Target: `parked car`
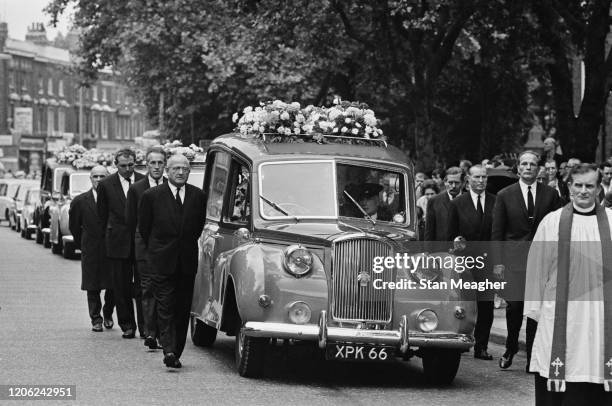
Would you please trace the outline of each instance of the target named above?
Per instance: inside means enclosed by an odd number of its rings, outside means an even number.
[[[19,217],[20,217],[23,206],[24,205],[25,197],[29,189],[38,187],[38,181],[29,179],[21,179],[17,190],[14,199],[15,204],[9,209],[9,224],[12,229],[18,232],[22,231]]]
[[[28,189],[24,199],[24,203],[21,214],[19,217],[21,233],[21,236],[26,239],[32,239],[32,234],[36,232],[37,227],[34,221],[34,214],[36,206],[40,199],[39,195],[40,191],[37,187]]]
[[[401,151],[382,142],[342,144],[296,143],[271,143],[230,133],[214,140],[208,150],[204,189],[207,193],[206,222],[199,243],[199,259],[191,311],[191,339],[197,346],[212,346],[219,330],[235,338],[235,363],[240,376],[260,377],[269,343],[281,340],[306,343],[329,359],[371,362],[421,357],[426,377],[436,383],[449,384],[456,375],[462,354],[472,346],[476,314],[475,295],[455,290],[431,290],[426,293],[405,289],[378,289],[376,283],[410,280],[415,282],[446,281],[454,277],[452,270],[391,268],[379,274],[373,272],[372,264],[376,257],[391,257],[397,253],[419,255],[413,169]],[[366,218],[355,197],[368,190],[371,195],[382,193],[384,180],[394,186],[395,204]],[[447,251],[429,256],[451,256]]]
[[[49,206],[49,213],[50,218],[49,227],[49,236],[51,244],[52,252],[56,254],[61,254],[67,259],[75,257],[75,248],[74,241],[69,229],[69,210],[71,201],[80,194],[87,191],[91,188],[90,175],[89,170],[76,170],[68,167],[62,174],[60,186],[60,196],[56,204]]]
[[[50,220],[49,207],[57,205],[57,201],[61,197],[60,190],[62,176],[65,171],[73,166],[58,163],[55,158],[50,158],[45,161],[42,171],[40,187],[39,200],[34,212],[34,221],[36,225],[36,242],[43,245],[47,248],[51,247],[49,223],[50,225]]]
[[[10,212],[15,209],[15,199],[17,195],[20,184],[24,181],[21,179],[0,179],[0,221],[5,220],[10,223]]]

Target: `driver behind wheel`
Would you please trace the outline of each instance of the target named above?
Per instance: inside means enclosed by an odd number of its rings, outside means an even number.
[[[372,183],[364,183],[360,184],[353,184],[347,185],[345,191],[358,202],[361,207],[373,220],[388,221],[392,221],[392,214],[387,207],[381,205],[379,193],[384,189],[380,184]],[[355,209],[355,211],[350,217],[365,217],[361,212]]]

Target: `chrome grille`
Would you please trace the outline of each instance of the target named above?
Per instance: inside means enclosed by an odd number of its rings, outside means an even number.
[[[381,241],[368,238],[357,238],[348,240],[342,240],[334,243],[332,278],[332,318],[339,321],[361,321],[387,323],[391,320],[393,293],[392,289],[374,289],[373,283],[375,278],[385,281],[394,281],[395,271],[386,270],[378,275],[372,272],[373,259],[377,256],[389,256],[393,254],[389,245]],[[369,282],[363,284],[357,279],[362,271],[367,272],[371,278]]]

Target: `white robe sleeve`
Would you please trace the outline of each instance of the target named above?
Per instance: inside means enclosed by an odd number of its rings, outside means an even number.
[[[546,284],[551,274],[555,256],[558,237],[559,213],[553,212],[544,217],[539,225],[530,248],[527,261],[526,277],[525,282],[525,299],[523,312],[525,316],[538,321],[539,319]]]

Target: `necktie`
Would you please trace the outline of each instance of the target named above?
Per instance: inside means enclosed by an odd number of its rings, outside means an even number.
[[[527,199],[527,208],[528,216],[530,221],[533,220],[534,216],[534,200],[533,195],[531,191],[531,186],[528,186]]]
[[[180,196],[180,187],[177,187],[176,195],[175,198],[177,205],[178,208],[181,209],[182,209],[182,202]]]
[[[127,187],[124,191],[124,192],[127,198],[127,191],[129,188],[131,184],[131,179],[129,178],[124,178],[124,180],[128,183]]]
[[[484,214],[483,208],[481,202],[481,196],[482,195],[478,194],[477,199],[477,211],[479,215],[480,219],[481,217],[481,220]]]

